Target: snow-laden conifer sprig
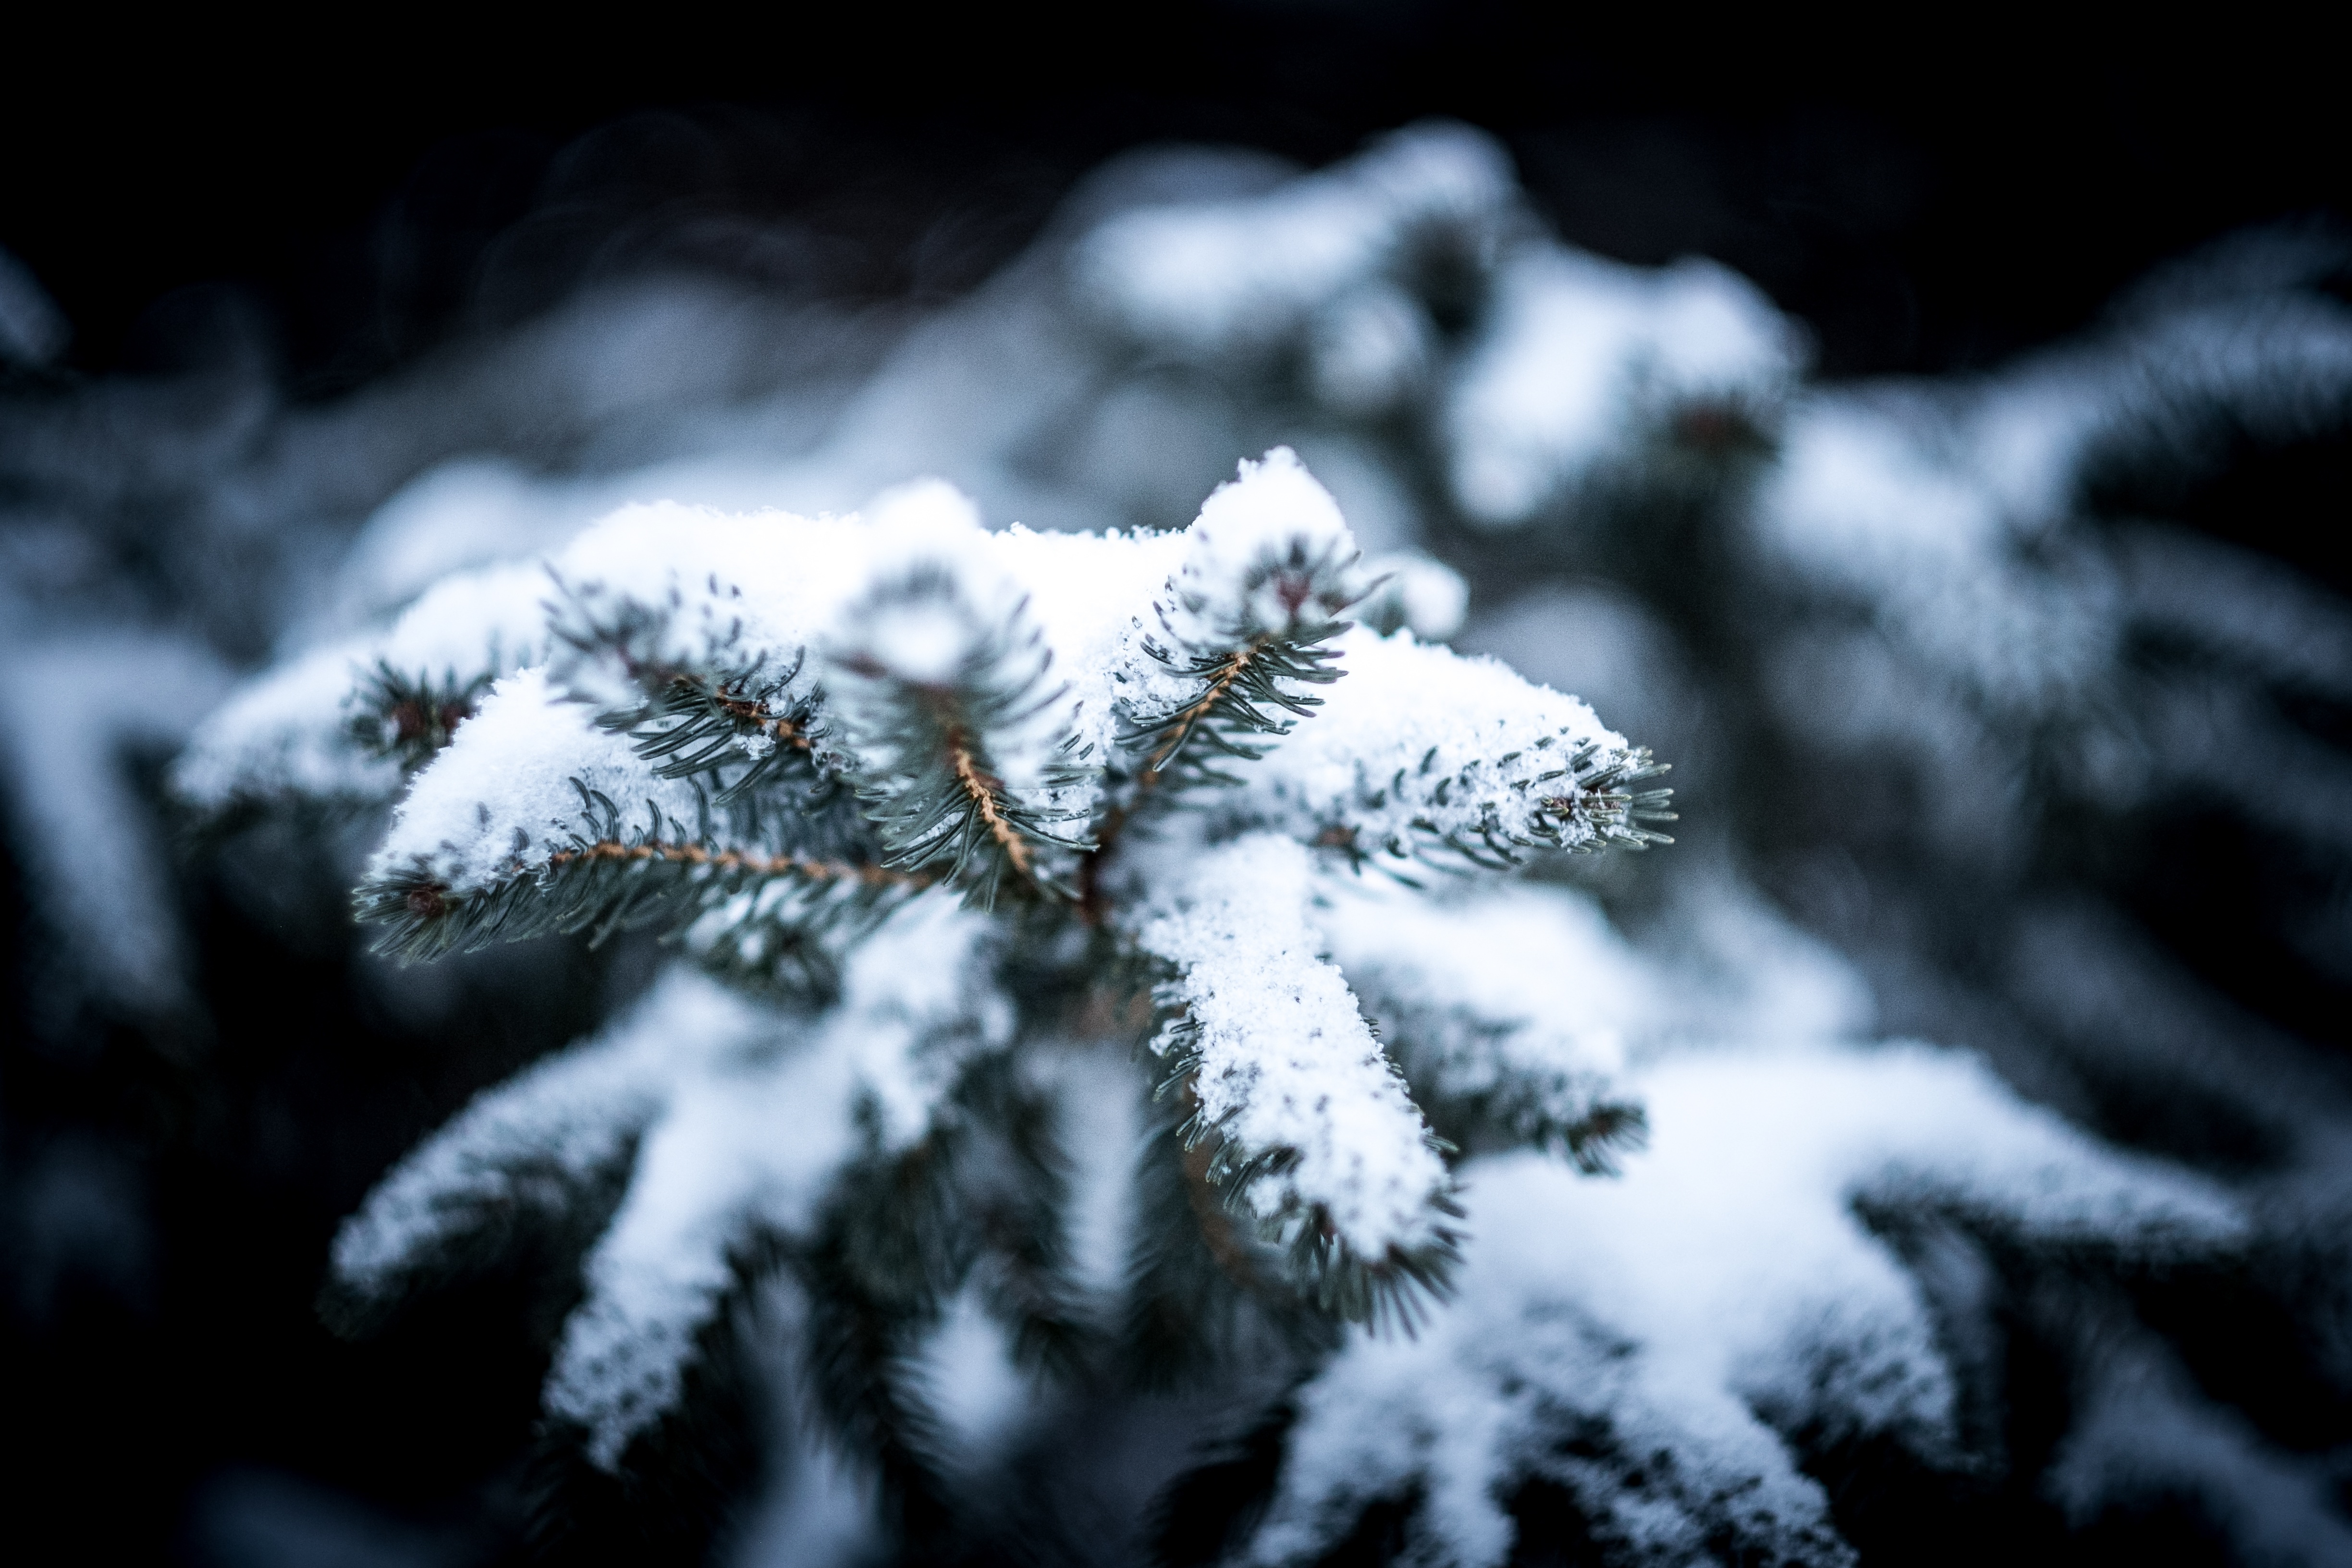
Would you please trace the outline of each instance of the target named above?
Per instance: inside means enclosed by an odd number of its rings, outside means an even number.
[[[1458,1300],[1417,1340],[1355,1338],[1298,1392],[1275,1497],[1228,1560],[1269,1567],[1326,1561],[1372,1504],[1402,1502],[1409,1560],[1490,1568],[1514,1558],[1513,1494],[1529,1483],[1566,1490],[1607,1562],[1661,1564],[1730,1560],[1847,1568],[1855,1557],[1835,1531],[1827,1497],[1790,1452],[1798,1441],[1881,1441],[1937,1469],[1958,1464],[1957,1379],[1941,1324],[1879,1230],[1899,1219],[1956,1223],[2012,1249],[2079,1262],[2086,1247],[2157,1262],[2229,1253],[2248,1233],[2239,1202],[2204,1180],[2095,1144],[2044,1109],[2022,1103],[1979,1063],[1956,1054],[1899,1047],[1672,1057],[1634,1079],[1656,1121],[1656,1144],[1617,1182],[1587,1182],[1527,1152],[1465,1162],[1463,1191],[1471,1219]]]
[[[626,736],[598,728],[582,705],[558,700],[540,671],[502,680],[436,764],[418,778],[354,898],[361,919],[383,927],[378,950],[413,959],[554,931],[607,932],[646,922],[694,923],[697,947],[728,971],[740,970],[747,946],[781,967],[772,981],[823,985],[831,963],[813,939],[840,924],[842,939],[929,879],[881,866],[828,815],[788,816],[751,798],[719,804],[698,780],[664,778],[639,755]]]
[[[1352,538],[1330,497],[1287,449],[1276,449],[1261,464],[1243,464],[1244,483],[1224,487],[1210,498],[1189,533],[1182,563],[1152,608],[1159,632],[1139,638],[1136,647],[1159,668],[1124,706],[1120,739],[1134,758],[1139,787],[1238,782],[1217,760],[1251,761],[1322,701],[1310,690],[1339,679],[1326,641],[1346,625],[1338,618],[1367,591]]]
[[[600,693],[607,699],[596,719],[604,729],[629,733],[638,752],[665,779],[721,774],[711,782],[720,803],[789,780],[805,788],[830,779],[818,715],[822,701],[804,646],[785,652],[767,648],[707,656],[699,663],[677,660],[663,647],[669,612],[624,598],[616,604],[562,592],[551,606],[551,630],[558,645],[557,679],[566,689],[592,703]],[[608,679],[615,666],[624,681]]]
[[[1084,835],[1085,806],[1057,805],[1055,794],[1100,772],[1101,759],[1074,735],[1054,741],[1041,731],[1066,693],[1050,685],[1052,653],[1025,615],[1025,599],[995,605],[973,595],[950,563],[929,560],[886,577],[847,609],[832,663],[841,672],[836,702],[856,756],[857,789],[881,844],[883,866],[963,886],[985,908],[1008,882],[1063,897],[1071,896],[1059,862],[1093,847]]]
[[[1185,650],[1198,654],[1235,650],[1261,640],[1309,637],[1331,626],[1365,589],[1353,574],[1359,552],[1332,497],[1287,448],[1276,448],[1260,462],[1242,464],[1240,479],[1212,493],[1187,535],[1186,553],[1170,589],[1172,603],[1160,607],[1162,623]]]
[[[617,931],[656,923],[681,927],[688,947],[715,973],[753,987],[821,995],[827,989],[839,950],[891,905],[929,885],[931,879],[870,864],[719,847],[652,807],[642,826],[625,823],[614,803],[592,791],[583,791],[578,826],[537,870],[519,872],[472,892],[457,893],[425,869],[391,870],[370,877],[354,899],[360,919],[383,928],[376,951],[411,961],[551,933],[587,932],[596,943]]]
[[[1179,1133],[1186,1149],[1210,1149],[1206,1175],[1228,1194],[1230,1207],[1289,1252],[1297,1275],[1314,1283],[1325,1308],[1355,1321],[1413,1310],[1412,1289],[1440,1289],[1454,1247],[1449,1179],[1438,1149],[1395,1066],[1381,1050],[1339,971],[1318,957],[1319,938],[1308,920],[1316,871],[1309,849],[1276,835],[1251,835],[1198,858],[1184,870],[1167,865],[1152,900],[1132,917],[1135,940],[1166,968],[1155,995],[1168,1019],[1152,1046],[1166,1064],[1160,1093],[1181,1095],[1190,1110]]]
[[[664,1114],[679,1083],[774,1033],[775,1024],[714,987],[678,974],[665,982],[655,996],[596,1038],[579,1044],[485,1093],[392,1170],[340,1230],[332,1248],[329,1301],[339,1317],[365,1320],[395,1306],[422,1272],[457,1254],[479,1234],[512,1226],[530,1206],[560,1212],[606,1174],[624,1173],[643,1131]]]
[[[607,1469],[673,1405],[695,1346],[762,1237],[782,1243],[786,1255],[852,1247],[862,1258],[856,1271],[919,1327],[992,1246],[982,1235],[958,1239],[936,1268],[917,1250],[915,1277],[887,1257],[908,1224],[935,1226],[1023,1199],[1036,1158],[934,1198],[950,1205],[944,1221],[890,1206],[908,1184],[907,1160],[940,1168],[969,1137],[950,1102],[971,1095],[975,1067],[1008,1042],[1012,1013],[986,975],[992,957],[985,921],[944,901],[904,910],[859,949],[845,977],[841,1004],[816,1021],[778,1016],[688,973],[674,972],[605,1037],[566,1053],[484,1096],[395,1169],[337,1239],[331,1296],[346,1317],[379,1315],[415,1282],[532,1206],[556,1210],[588,1186],[617,1177],[624,1190],[611,1227],[587,1259],[588,1299],[566,1324],[548,1392],[550,1412],[584,1429],[590,1458]],[[1020,1329],[1038,1349],[1066,1335],[1068,1310],[1047,1256],[1012,1272]],[[883,1335],[843,1378],[877,1389],[912,1347],[902,1333]],[[844,1205],[863,1216],[852,1238],[835,1234]],[[778,1119],[808,1121],[790,1138],[772,1135]],[[812,1362],[844,1347],[806,1346]]]
[[[1244,838],[1181,868],[1164,843],[1134,853],[1113,927],[1165,970],[1167,1083],[1190,1107],[1183,1141],[1327,1308],[1352,1320],[1386,1314],[1440,1284],[1453,1246],[1442,1149],[1314,931],[1309,848],[1449,854],[1499,867],[1527,847],[1647,843],[1626,784],[1646,762],[1576,702],[1432,647],[1348,631],[1338,618],[1362,592],[1352,540],[1329,495],[1280,449],[1212,496],[1171,556],[1152,540],[1069,541],[979,532],[961,500],[934,488],[900,496],[871,524],[826,520],[808,526],[803,542],[854,556],[797,576],[773,549],[798,527],[793,519],[743,519],[737,583],[709,567],[640,599],[614,573],[675,532],[696,564],[729,555],[725,520],[639,508],[592,531],[564,559],[597,563],[552,605],[561,662],[504,683],[414,787],[361,892],[362,913],[387,925],[386,949],[416,957],[506,937],[668,921],[709,971],[752,988],[822,997],[873,921],[937,883],[988,906],[1005,889],[1105,924],[1099,868],[1132,806],[1160,780],[1234,782],[1199,819]],[[1580,1075],[1488,1072],[1486,1115],[1596,1164],[1633,1122]],[[1119,577],[1096,565],[1120,556],[1168,563],[1133,612],[1072,601]],[[1459,1065],[1476,1054],[1451,1038],[1426,1060]],[[1173,812],[1194,797],[1172,786],[1153,795]],[[1318,688],[1359,695],[1325,713]],[[1062,648],[1080,655],[1066,683],[1054,668]]]
[[[760,666],[725,670],[714,676],[688,670],[676,671],[636,702],[599,715],[600,725],[629,734],[639,752],[664,778],[698,777],[734,769],[714,784],[714,799],[722,803],[788,780],[818,784],[831,780],[817,760],[822,733],[814,720],[816,702],[793,691],[804,660],[800,658],[772,678]]]
[[[1653,825],[1675,820],[1665,788],[1637,789],[1668,770],[1601,724],[1584,702],[1530,684],[1491,658],[1465,658],[1399,632],[1384,638],[1360,628],[1341,634],[1332,649],[1350,679],[1335,687],[1318,720],[1275,745],[1237,790],[1213,804],[1218,817],[1237,826],[1267,826],[1362,858],[1457,857],[1490,869],[1515,866],[1531,847],[1582,852],[1672,842]]]
[[[1252,762],[1263,755],[1267,742],[1288,732],[1297,716],[1307,715],[1321,701],[1298,689],[1330,684],[1346,672],[1333,667],[1334,652],[1320,643],[1328,632],[1307,638],[1255,638],[1235,648],[1179,656],[1152,642],[1144,650],[1190,688],[1187,698],[1159,710],[1130,714],[1119,738],[1139,762],[1136,773],[1140,788],[1242,782],[1219,761]]]

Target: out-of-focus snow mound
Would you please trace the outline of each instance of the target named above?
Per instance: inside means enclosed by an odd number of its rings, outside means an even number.
[[[1947,1053],[1900,1047],[1683,1053],[1634,1079],[1656,1133],[1617,1181],[1581,1180],[1555,1162],[1514,1153],[1465,1168],[1472,1242],[1458,1300],[1420,1335],[1354,1342],[1300,1391],[1281,1490],[1249,1547],[1255,1562],[1314,1562],[1370,1502],[1420,1498],[1409,1535],[1419,1559],[1484,1568],[1508,1559],[1516,1534],[1506,1507],[1519,1485],[1547,1479],[1572,1494],[1611,1562],[1683,1563],[1725,1549],[1778,1563],[1847,1561],[1822,1491],[1781,1445],[1890,1433],[1931,1463],[1955,1456],[1954,1380],[1920,1287],[1856,1217],[1856,1207],[1936,1213],[2046,1245],[2074,1242],[2159,1258],[2205,1253],[2240,1239],[2243,1222],[2226,1195],[2182,1173],[2102,1150],[2050,1113],[2021,1105],[1978,1064]]]

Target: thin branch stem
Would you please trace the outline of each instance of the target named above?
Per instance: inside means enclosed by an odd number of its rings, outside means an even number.
[[[1189,737],[1195,726],[1208,714],[1249,666],[1268,639],[1262,637],[1234,651],[1199,700],[1180,713],[1171,725],[1170,737],[1148,762],[1139,780],[1139,788],[1149,789]]]
[[[994,793],[997,783],[979,769],[959,727],[949,733],[951,759],[958,783],[975,804],[996,842],[1003,847],[1015,872],[1025,878],[1030,876],[1031,849],[1024,836],[1000,813]]]
[[[558,851],[549,858],[551,867],[580,861],[658,861],[710,866],[728,870],[746,870],[758,875],[796,874],[815,880],[858,880],[870,885],[928,886],[934,879],[926,874],[905,872],[869,864],[818,860],[791,856],[771,857],[736,850],[715,850],[694,844],[647,843],[634,845],[604,839],[580,849]]]
[[[707,700],[730,719],[752,724],[779,742],[789,744],[803,752],[813,751],[811,740],[792,719],[769,715],[761,702],[716,688]],[[690,677],[681,675],[674,679],[676,683],[691,690],[695,684]]]

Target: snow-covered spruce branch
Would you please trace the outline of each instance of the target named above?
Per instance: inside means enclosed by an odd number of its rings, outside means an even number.
[[[829,987],[840,944],[929,879],[883,866],[833,812],[788,812],[757,793],[724,801],[700,778],[663,778],[625,735],[604,730],[583,705],[558,700],[542,672],[532,670],[500,681],[442,756],[418,777],[355,896],[360,917],[383,928],[380,949],[411,959],[552,931],[609,931],[656,921],[686,928],[688,943],[724,971],[821,994]]]
[[[642,644],[659,634],[666,617],[625,601],[614,620],[604,619],[583,595],[565,595],[553,612],[562,663],[575,689],[593,689],[594,666],[616,667],[627,682],[597,720],[604,729],[630,734],[660,777],[673,779],[706,776],[731,768],[731,774],[715,781],[715,798],[721,803],[791,776],[806,787],[829,777],[820,762],[822,732],[814,721],[804,653],[779,669],[768,669],[765,652],[733,660],[718,649],[693,663],[675,662]]]
[[[724,523],[653,510],[615,519],[570,554],[598,563],[593,578],[559,563],[552,668],[505,679],[411,791],[359,894],[387,950],[415,957],[509,937],[667,921],[717,973],[756,984],[824,994],[846,947],[887,910],[937,884],[987,908],[1005,895],[1101,921],[1104,866],[1121,867],[1133,896],[1118,929],[1179,975],[1165,985],[1173,1078],[1199,1110],[1187,1137],[1215,1140],[1211,1177],[1294,1251],[1297,1272],[1349,1317],[1372,1312],[1401,1281],[1433,1281],[1446,1254],[1444,1174],[1414,1106],[1289,890],[1284,936],[1262,922],[1258,883],[1305,875],[1274,866],[1276,834],[1336,853],[1442,854],[1500,867],[1528,847],[1643,846],[1663,797],[1622,787],[1657,771],[1575,701],[1531,688],[1498,666],[1343,627],[1338,618],[1360,591],[1347,531],[1330,500],[1286,452],[1215,494],[1183,536],[1071,538],[982,532],[962,500],[936,485],[886,497],[871,523],[747,519],[734,581],[719,575]],[[1313,1051],[1251,1033],[1276,1027],[1234,970],[1150,936],[1174,929],[1160,903],[1165,848],[1204,821],[1233,883],[1188,920],[1229,922],[1222,940],[1279,984],[1302,978],[1328,993],[1329,1016],[1303,1025]],[[612,587],[634,531],[644,552],[684,536],[706,552],[642,602]],[[838,601],[824,606],[776,544],[803,527],[828,554]],[[1354,1089],[1367,1113],[1304,1116],[1320,1073],[1338,1084],[1369,1072]],[[1121,831],[1148,805],[1153,845],[1116,862]],[[1257,1062],[1279,1058],[1303,1078],[1282,1087]],[[1139,591],[1121,605],[1115,561]],[[1240,1010],[1210,1030],[1221,994]]]
[[[1318,956],[1319,935],[1308,920],[1314,869],[1309,849],[1276,834],[1252,834],[1224,845],[1161,879],[1157,897],[1137,912],[1135,940],[1169,972],[1155,995],[1170,1017],[1152,1044],[1167,1066],[1160,1092],[1181,1094],[1189,1112],[1178,1134],[1187,1149],[1208,1147],[1207,1175],[1288,1252],[1297,1276],[1317,1282],[1323,1306],[1357,1321],[1410,1305],[1399,1285],[1440,1286],[1455,1252],[1451,1182],[1435,1140],[1339,969]]]
[[[1379,637],[1357,628],[1336,638],[1333,653],[1355,679],[1337,687],[1318,721],[1291,736],[1210,811],[1231,828],[1265,826],[1361,858],[1464,859],[1495,870],[1514,866],[1526,849],[1639,849],[1672,839],[1651,825],[1674,820],[1665,788],[1637,789],[1668,769],[1601,724],[1586,703],[1529,684],[1494,659],[1466,658],[1402,637]]]
[[[1287,733],[1291,716],[1307,716],[1321,700],[1300,693],[1300,687],[1330,684],[1341,672],[1331,666],[1334,654],[1317,638],[1257,632],[1230,642],[1216,638],[1204,647],[1190,647],[1181,657],[1149,641],[1143,650],[1194,688],[1187,698],[1158,712],[1130,712],[1121,738],[1136,753],[1135,785],[1140,795],[1174,774],[1173,782],[1234,784],[1242,781],[1219,768],[1216,757],[1253,762],[1265,753],[1265,739]]]
[[[1055,864],[1095,847],[1066,826],[1086,819],[1094,742],[1075,732],[1051,742],[1038,729],[1063,694],[1044,685],[1053,658],[1019,600],[995,606],[976,599],[945,563],[926,562],[880,584],[848,609],[845,642],[834,654],[845,727],[858,752],[857,792],[884,854],[882,864],[971,886],[980,903],[991,905],[1008,880],[1050,896],[1068,896]]]
[[[409,783],[356,897],[383,951],[415,959],[538,933],[665,925],[709,981],[673,976],[617,1034],[490,1094],[394,1175],[337,1253],[348,1298],[390,1297],[497,1215],[626,1177],[550,1387],[551,1410],[586,1427],[591,1458],[610,1468],[672,1406],[747,1258],[797,1259],[812,1326],[866,1324],[817,1356],[852,1446],[885,1474],[914,1473],[930,1417],[901,1371],[912,1343],[972,1289],[1024,1357],[1066,1363],[1120,1316],[1074,1282],[1055,1131],[1076,1114],[1045,1052],[1097,998],[1157,1054],[1150,1079],[1182,1124],[1160,1148],[1228,1293],[1289,1281],[1332,1318],[1409,1321],[1458,1256],[1451,1152],[1423,1107],[1475,1148],[1547,1143],[1597,1169],[1639,1119],[1607,1091],[1607,1039],[1484,1011],[1458,984],[1416,972],[1366,927],[1426,896],[1402,881],[1360,884],[1367,858],[1505,867],[1528,851],[1652,843],[1664,795],[1633,788],[1655,769],[1583,706],[1483,662],[1346,624],[1367,583],[1337,505],[1288,452],[1279,449],[1210,497],[1192,529],[1169,534],[987,532],[962,497],[936,482],[901,488],[849,519],[628,508],[551,559],[527,635],[496,595],[427,595],[394,635],[481,650],[468,700]],[[238,755],[215,736],[209,778],[267,766],[280,736],[335,718],[342,700],[320,683]],[[1350,980],[1359,964],[1402,1051],[1385,1050]],[[800,1129],[789,1156],[751,1128],[762,1115]],[[491,650],[529,642],[539,661],[502,674]],[[972,1215],[1025,1215],[943,1241]]]

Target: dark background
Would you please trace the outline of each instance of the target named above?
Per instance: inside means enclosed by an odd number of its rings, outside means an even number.
[[[352,26],[334,44],[271,27],[238,37],[180,19],[117,58],[124,39],[87,37],[24,61],[5,107],[0,241],[30,264],[75,324],[71,363],[83,371],[159,369],[194,351],[190,293],[231,281],[265,320],[293,387],[329,396],[474,325],[530,308],[558,258],[575,267],[631,220],[737,215],[791,219],[850,242],[827,286],[883,295],[955,289],[1018,243],[1070,179],[1120,148],[1162,140],[1234,141],[1321,163],[1419,115],[1455,115],[1502,134],[1569,239],[1633,261],[1701,251],[1738,268],[1817,329],[1827,374],[1935,371],[1988,363],[2077,325],[2148,264],[2242,224],[2343,208],[2351,194],[2334,51],[2309,31],[2245,22],[2062,36],[1977,12],[1906,16],[1902,29],[1788,28],[1690,15],[1626,28],[1570,6],[1156,3],[1087,15],[1013,16],[1001,8],[868,6],[632,29],[492,39],[454,26]]]
[[[73,325],[63,360],[5,386],[9,398],[67,399],[96,380],[165,376],[256,353],[296,401],[328,401],[614,274],[712,268],[827,300],[910,305],[953,296],[1017,251],[1075,179],[1119,149],[1166,140],[1231,141],[1319,163],[1421,115],[1453,114],[1501,134],[1533,195],[1570,240],[1635,262],[1704,252],[1746,273],[1812,328],[1831,377],[1985,367],[2081,327],[2147,267],[2243,225],[2352,213],[2336,52],[2284,29],[2055,37],[1973,13],[1905,16],[1902,33],[1799,32],[1684,15],[1613,37],[1568,6],[1188,4],[1016,18],[995,7],[671,21],[567,22],[562,36],[487,37],[456,22],[347,13],[303,32],[190,20],[26,44],[0,110],[0,243],[28,265]],[[74,1041],[36,1040],[15,963],[0,1077],[12,1194],[5,1409],[11,1558],[113,1556],[224,1563],[462,1562],[496,1554],[514,1539],[529,1479],[518,1464],[539,1385],[528,1267],[438,1304],[394,1340],[353,1348],[325,1334],[310,1311],[329,1235],[384,1164],[477,1088],[572,1035],[580,1021],[506,1006],[488,986],[425,1038],[352,999],[340,937],[297,952],[198,877],[185,897],[202,942],[204,1037],[83,1014]],[[40,1237],[112,1226],[121,1245],[48,1255]],[[588,991],[563,952],[523,994]],[[17,954],[28,919],[10,865],[3,939]],[[62,1160],[83,1173],[60,1187],[26,1178]]]

